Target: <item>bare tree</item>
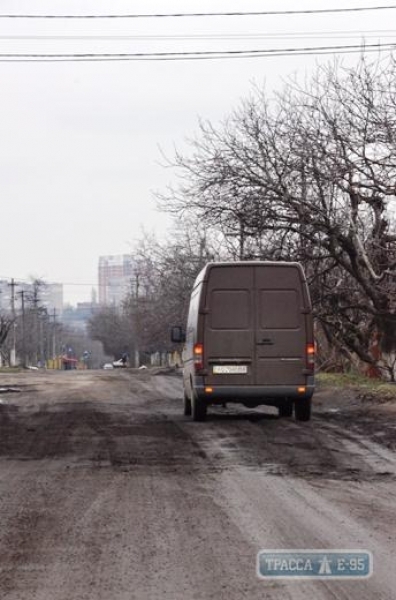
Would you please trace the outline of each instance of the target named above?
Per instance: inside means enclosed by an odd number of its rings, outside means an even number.
[[[144,234],[134,250],[135,273],[135,285],[125,304],[125,308],[130,315],[137,346],[141,352],[148,354],[155,352],[163,352],[170,349],[170,326],[185,322],[192,285],[198,273],[208,261],[219,257],[215,241],[210,239],[210,233],[195,221],[185,219],[177,224],[168,241],[160,242],[153,236]]]
[[[14,322],[14,321],[11,317],[4,314],[0,314],[0,351],[2,356],[5,357],[8,363],[10,359],[10,355],[7,348],[5,344],[10,330]]]
[[[191,141],[192,153],[187,157],[177,154],[175,161],[182,178],[182,186],[160,198],[163,207],[176,213],[192,212],[209,226],[216,227],[224,236],[239,235],[241,258],[297,259],[303,262],[310,280],[317,316],[331,342],[366,362],[387,370],[390,377],[395,378],[393,354],[396,345],[395,282],[396,266],[396,232],[392,217],[396,188],[396,120],[395,116],[396,80],[395,62],[369,64],[363,58],[355,69],[343,69],[337,64],[319,69],[312,81],[303,87],[291,82],[278,97],[270,101],[264,92],[258,90],[217,129],[208,123],[200,122],[200,137]],[[378,339],[383,351],[382,357],[372,351],[373,339]]]
[[[131,321],[127,312],[121,310],[112,306],[102,308],[92,316],[88,324],[88,332],[91,339],[99,341],[103,344],[104,351],[106,355],[113,356],[116,360],[125,352],[129,354],[134,352],[134,341]]]

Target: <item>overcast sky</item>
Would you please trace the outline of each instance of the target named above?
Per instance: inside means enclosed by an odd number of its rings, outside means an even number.
[[[265,80],[267,91],[281,89],[287,76],[296,74],[303,79],[318,62],[328,62],[330,57],[288,56],[282,57],[264,57],[184,61],[50,62],[0,62],[0,188],[1,192],[0,235],[0,278],[28,279],[31,275],[65,284],[65,300],[73,302],[90,299],[91,287],[97,283],[97,264],[99,255],[129,253],[142,228],[166,235],[169,218],[156,211],[153,190],[161,191],[175,178],[172,170],[163,168],[160,148],[171,157],[174,147],[185,148],[185,138],[196,133],[198,117],[218,123],[250,92],[253,83],[261,85]],[[391,29],[396,10],[327,14],[233,17],[105,19],[0,19],[0,54],[137,53],[283,48],[359,44],[364,36],[366,43],[388,43],[396,40],[396,31]],[[302,0],[297,3],[292,0],[143,0],[126,1],[108,0],[0,0],[0,15],[12,14],[85,15],[298,10],[376,6],[375,0]],[[344,60],[348,65],[357,60],[357,55],[345,55]],[[393,6],[389,0],[384,0],[377,5]]]

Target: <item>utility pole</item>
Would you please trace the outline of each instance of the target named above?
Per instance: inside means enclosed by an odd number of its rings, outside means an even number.
[[[34,310],[33,308],[34,319],[33,323],[34,331],[34,353],[33,362],[34,366],[37,366],[38,361],[40,341],[39,340],[39,316],[38,312],[39,292],[39,286],[37,281],[34,281],[33,286],[33,299],[32,299]]]
[[[10,284],[9,282],[8,286],[11,287],[11,307],[12,317],[15,318],[15,290],[16,284],[14,278],[12,278]]]
[[[53,319],[52,330],[52,356],[54,367],[55,369],[56,351],[56,310],[54,307],[53,312],[53,314],[49,316]]]
[[[15,290],[16,284],[14,278],[12,278],[11,283],[7,284],[11,287],[11,311],[13,323],[13,344],[11,352],[10,360],[11,366],[16,366],[16,323],[15,300]]]
[[[21,291],[17,293],[21,296],[22,318],[22,364],[25,369],[27,365],[26,362],[26,353],[25,332],[25,292],[26,291],[22,290]]]
[[[44,348],[44,324],[47,318],[48,318],[48,314],[46,308],[38,309],[39,333],[39,362],[41,367],[46,366],[46,352]]]
[[[139,282],[140,273],[136,270],[135,277],[136,281],[135,294],[135,349],[134,364],[135,368],[139,368],[140,364],[140,359],[139,346],[140,344],[138,328],[139,310],[139,294],[140,280]]]

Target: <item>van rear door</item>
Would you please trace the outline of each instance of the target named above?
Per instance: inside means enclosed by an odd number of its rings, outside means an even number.
[[[298,265],[258,265],[255,270],[255,280],[254,284],[255,292],[255,373],[254,384],[259,385],[303,385],[305,381],[305,362],[307,338],[306,325],[307,312],[309,312],[307,304],[308,300],[304,291],[304,282],[302,272]]]

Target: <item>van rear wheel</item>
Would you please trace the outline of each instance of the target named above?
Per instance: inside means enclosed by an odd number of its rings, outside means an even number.
[[[206,417],[207,407],[206,403],[197,397],[197,396],[192,389],[191,405],[192,413],[192,417],[194,421],[204,421]]]
[[[293,405],[292,401],[288,400],[283,404],[278,407],[279,413],[279,417],[292,417],[293,411]]]
[[[311,398],[303,398],[305,399],[300,399],[295,402],[294,406],[295,412],[295,416],[296,420],[301,421],[309,421],[311,416]]]
[[[186,393],[184,391],[184,398],[183,402],[184,408],[184,415],[187,416],[191,416],[192,412],[192,408],[191,401],[188,397]]]

